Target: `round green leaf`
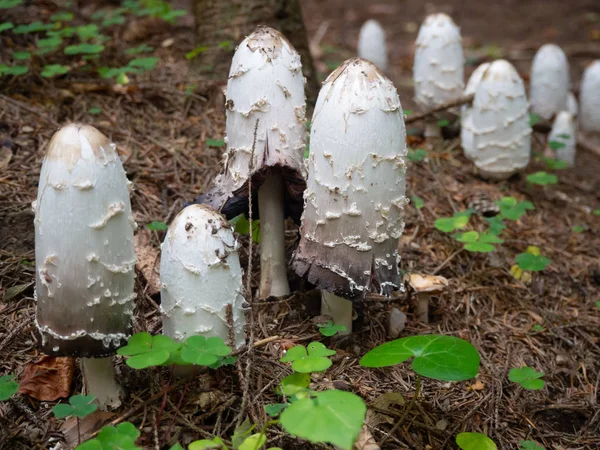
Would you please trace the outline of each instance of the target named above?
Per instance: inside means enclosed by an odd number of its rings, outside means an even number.
[[[246,438],[243,443],[239,446],[238,450],[253,450],[260,449],[266,442],[266,438],[265,434],[260,433],[256,433]]]
[[[152,346],[152,337],[149,333],[145,332],[140,332],[132,335],[128,341],[127,345],[117,350],[117,354],[124,356],[132,356],[149,351]]]
[[[337,390],[329,390],[316,393],[314,398],[305,398],[295,401],[281,414],[280,423],[288,433],[308,440],[312,442],[327,442],[338,446],[345,450],[351,450],[363,424],[366,413],[366,406],[363,400],[355,394]]]
[[[408,337],[389,342],[379,346],[369,352],[361,358],[360,365],[367,367],[384,367],[398,364],[412,358],[412,369],[420,375],[444,381],[457,381],[466,380],[474,377],[478,371],[480,360],[479,354],[473,345],[466,341],[452,336],[431,335]]]
[[[329,358],[325,357],[317,356],[312,356],[308,356],[300,359],[295,360],[292,364],[292,369],[297,372],[302,373],[322,372],[329,368],[332,364],[332,362]]]
[[[287,376],[281,381],[281,390],[284,395],[288,396],[292,396],[298,393],[298,392],[306,390],[310,384],[311,380],[310,375],[306,373],[294,373]]]
[[[493,252],[496,248],[491,244],[486,243],[482,242],[475,242],[473,243],[468,243],[464,245],[465,249],[471,252],[475,252],[486,253]]]
[[[457,435],[456,440],[457,445],[463,450],[497,450],[497,447],[493,440],[486,436],[482,434],[478,433],[466,432],[462,432]]]
[[[515,261],[518,265],[521,270],[528,271],[541,271],[545,269],[547,265],[551,264],[552,261],[548,258],[541,255],[537,255],[529,253],[522,253],[516,256]]]
[[[328,349],[325,345],[319,342],[311,342],[307,347],[308,355],[310,356],[325,357],[333,355],[337,353],[333,350]]]
[[[280,362],[292,362],[296,360],[307,356],[307,351],[305,347],[301,345],[295,346],[290,349],[286,351],[286,353],[280,360]]]
[[[215,449],[219,449],[223,446],[219,443],[211,440],[202,439],[204,440],[201,440],[195,441],[189,444],[188,449],[189,450],[200,450]]]
[[[217,337],[208,338],[208,339],[203,336],[190,336],[185,342],[181,351],[181,355],[184,361],[194,364],[208,366],[217,362],[221,356],[225,356],[231,352],[230,348],[223,344],[223,340]]]
[[[514,368],[510,370],[509,375],[509,380],[516,383],[520,384],[524,388],[528,390],[539,390],[543,388],[545,384],[544,380],[540,380],[544,376],[544,372],[539,372],[534,369],[530,367],[525,366],[521,368]]]
[[[131,357],[126,360],[126,364],[130,367],[138,370],[161,365],[169,359],[170,353],[166,350],[155,350],[150,352],[137,355]]]

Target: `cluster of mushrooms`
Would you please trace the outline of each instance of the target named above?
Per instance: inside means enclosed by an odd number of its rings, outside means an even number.
[[[226,91],[226,151],[223,169],[211,189],[172,220],[162,245],[160,268],[163,333],[179,341],[191,335],[218,336],[238,348],[245,343],[242,272],[237,251],[239,246],[228,220],[251,209],[255,219],[260,219],[260,299],[290,295],[285,250],[285,222],[288,217],[300,225],[300,240],[291,260],[291,268],[322,291],[322,312],[351,331],[353,302],[373,292],[386,297],[404,287],[399,271],[398,245],[404,226],[406,159],[406,136],[403,112],[396,89],[382,72],[387,66],[384,31],[372,20],[361,29],[358,58],[348,59],[324,81],[311,121],[310,154],[305,162],[306,130],[304,83],[299,55],[285,37],[272,28],[259,27],[239,45],[233,58]],[[81,357],[87,391],[105,408],[119,406],[121,390],[115,379],[112,356],[131,336],[134,311],[135,228],[130,201],[130,187],[114,144],[92,126],[71,123],[53,135],[42,168],[35,208],[37,324],[43,351],[49,355]],[[529,107],[521,78],[507,61],[497,61],[476,69],[465,91],[475,94],[473,105],[462,110],[462,136],[465,153],[483,173],[502,177],[527,165],[530,152]],[[448,16],[439,14],[428,17],[419,31],[414,70],[416,100],[421,108],[429,108],[464,94],[462,45],[459,30]],[[556,115],[554,133],[573,133],[576,102],[568,92],[567,60],[557,46],[544,46],[536,57],[532,77],[532,109],[547,119]],[[587,69],[582,85],[580,126],[584,129],[600,131],[600,61]],[[428,295],[447,286],[447,280],[416,276],[409,283],[420,293],[416,314],[426,321]]]

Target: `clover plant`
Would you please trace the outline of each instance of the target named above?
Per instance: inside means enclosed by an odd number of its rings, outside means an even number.
[[[458,434],[456,438],[456,442],[460,449],[465,450],[497,450],[497,447],[493,440],[485,435],[480,433],[467,432],[463,432]]]
[[[514,368],[510,370],[509,375],[509,380],[516,383],[520,384],[524,389],[529,390],[539,390],[543,388],[545,384],[544,380],[540,379],[544,376],[544,372],[539,372],[532,368],[525,366],[521,368]]]

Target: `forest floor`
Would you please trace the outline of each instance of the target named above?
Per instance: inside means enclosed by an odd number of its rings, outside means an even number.
[[[459,431],[484,432],[503,449],[516,449],[520,440],[531,439],[553,450],[600,449],[600,218],[590,212],[600,208],[600,156],[580,149],[575,168],[557,172],[559,183],[551,186],[531,186],[522,174],[502,182],[486,182],[474,175],[472,165],[463,155],[457,137],[429,146],[427,159],[409,164],[406,195],[421,197],[423,208],[407,207],[406,228],[400,246],[402,271],[442,275],[451,282],[446,292],[432,299],[429,325],[414,320],[412,304],[403,297],[366,302],[352,336],[327,338],[323,342],[338,351],[331,369],[313,379],[316,389],[333,386],[359,394],[371,408],[366,424],[377,441],[386,440],[385,449],[455,449],[454,438]],[[175,26],[158,26],[149,19],[133,19],[117,42],[129,48],[146,42],[160,58],[157,68],[121,88],[83,73],[48,79],[33,75],[0,79],[0,290],[0,374],[13,373],[18,379],[40,359],[34,320],[34,232],[31,202],[35,200],[40,166],[50,137],[60,125],[76,120],[95,126],[117,143],[129,180],[133,181],[132,206],[139,226],[136,247],[148,267],[137,278],[138,305],[134,331],[161,331],[156,279],[148,275],[165,232],[145,229],[153,221],[169,222],[185,203],[204,191],[220,169],[222,148],[208,146],[206,141],[224,138],[224,99],[214,81],[196,79],[189,70],[185,54],[196,46],[190,15],[180,18]],[[562,45],[570,59],[573,84],[576,91],[585,65],[600,54],[600,7],[596,0],[504,1],[447,0],[443,4],[413,0],[378,2],[304,0],[304,14],[310,37],[324,33],[316,63],[322,77],[354,52],[360,23],[370,17],[380,20],[388,34],[390,78],[396,83],[404,109],[413,109],[411,77],[412,54],[419,25],[427,12],[449,12],[462,29],[469,74],[478,63],[502,56],[513,62],[527,81],[534,50],[549,40]],[[129,396],[118,412],[97,414],[81,426],[85,438],[106,422],[130,421],[141,429],[143,448],[156,448],[154,428],[161,437],[173,419],[173,438],[183,442],[212,435],[231,436],[245,394],[252,421],[265,422],[264,405],[278,401],[273,388],[291,369],[278,361],[285,347],[322,338],[315,325],[319,296],[301,292],[284,301],[254,303],[254,341],[277,337],[254,349],[248,391],[244,393],[241,372],[232,367],[220,368],[217,376],[203,375],[191,387],[178,409],[180,388],[173,390],[157,427],[164,373],[131,370],[117,357],[118,376]],[[375,370],[359,367],[359,357],[386,340],[387,316],[393,306],[407,313],[408,321],[401,337],[435,332],[470,340],[482,354],[479,375],[469,382],[445,383],[425,379],[417,406],[391,436],[389,432],[403,411],[397,404],[387,414],[375,411],[385,393],[399,393],[408,400],[414,393],[415,377],[407,365]],[[533,202],[535,209],[516,222],[510,222],[503,244],[492,254],[470,254],[448,235],[433,228],[435,219],[468,209],[474,200],[496,201],[506,196]],[[71,446],[77,438],[73,422],[54,420],[49,409],[55,402],[42,402],[22,393],[0,407],[0,449],[50,449],[65,434]],[[515,256],[533,245],[554,262],[525,285],[510,274]],[[545,373],[546,388],[528,392],[508,380],[508,370],[525,365]],[[276,427],[270,427],[269,445],[289,449],[329,448],[292,438]],[[418,137],[419,123],[408,126],[410,147],[428,147]],[[31,21],[43,19],[49,14],[45,7],[29,7]],[[75,369],[70,393],[81,391],[81,375]],[[534,152],[543,152],[545,135],[534,135]],[[483,218],[475,213],[469,229],[483,230]],[[544,164],[533,161],[526,173],[544,170]],[[73,367],[73,362],[61,360],[51,370]]]

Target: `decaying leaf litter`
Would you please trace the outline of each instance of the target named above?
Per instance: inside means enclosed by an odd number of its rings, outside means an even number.
[[[595,304],[600,298],[598,218],[586,211],[598,209],[598,156],[579,150],[575,169],[559,172],[558,186],[529,186],[523,177],[491,184],[474,177],[457,139],[448,139],[430,149],[424,162],[412,162],[408,170],[407,195],[423,199],[422,209],[409,208],[400,249],[403,271],[444,275],[450,286],[429,305],[433,315],[429,326],[415,322],[404,296],[388,301],[373,296],[365,305],[358,334],[324,341],[338,352],[329,371],[312,379],[316,386],[348,389],[362,396],[371,409],[366,425],[378,441],[388,438],[385,448],[452,448],[457,431],[483,431],[505,449],[528,437],[550,448],[597,448],[600,417],[598,402],[600,313]],[[221,148],[206,146],[208,139],[221,139],[224,134],[223,99],[216,81],[195,79],[188,71],[184,54],[196,45],[190,17],[162,34],[144,34],[141,19],[136,43],[145,41],[159,50],[160,65],[136,83],[116,92],[84,77],[76,82],[51,81],[39,86],[19,77],[1,88],[3,140],[9,139],[12,156],[0,179],[1,275],[4,300],[0,314],[1,371],[22,375],[23,368],[39,359],[33,323],[33,216],[29,204],[35,197],[42,155],[57,125],[71,119],[88,122],[116,141],[129,178],[135,184],[131,205],[137,222],[144,226],[154,221],[170,222],[186,202],[205,190],[220,168]],[[159,427],[166,428],[175,413],[174,433],[193,433],[196,437],[232,434],[247,384],[248,411],[255,422],[264,420],[263,405],[278,402],[273,389],[290,368],[278,362],[284,348],[322,338],[316,326],[320,296],[304,292],[305,285],[289,273],[293,297],[287,301],[256,302],[254,338],[261,344],[255,348],[249,383],[238,378],[245,373],[221,368],[217,377],[203,376],[191,389],[175,415],[182,385],[175,385]],[[410,316],[404,335],[438,332],[468,339],[480,350],[482,365],[474,383],[447,384],[424,380],[420,402],[393,437],[386,436],[403,412],[401,404],[412,396],[415,379],[406,366],[368,371],[357,364],[363,353],[386,340],[386,320],[392,305],[400,308]],[[370,7],[348,4],[341,19],[334,14],[335,1],[324,8],[307,1],[305,15],[310,36],[328,20],[328,29],[321,44],[331,50],[318,61],[327,75],[327,64],[351,57],[361,23],[373,15],[391,27],[390,73],[406,110],[412,107],[411,56],[415,35],[409,24],[419,24],[426,11],[411,1],[405,9],[389,4]],[[496,201],[508,195],[534,203],[536,209],[510,225],[506,241],[492,256],[471,254],[433,226],[434,220],[466,209],[476,201]],[[48,440],[61,435],[48,407],[27,395],[2,406],[0,443],[10,442],[11,448],[49,448]],[[521,75],[527,74],[535,49],[549,38],[539,33],[534,37],[515,26],[504,38],[482,32],[482,6],[457,6],[451,12],[476,49],[471,57],[486,60],[484,46],[497,41],[497,50],[511,54]],[[118,365],[117,371],[130,396],[125,409],[105,419],[131,421],[143,430],[144,447],[153,448],[153,423],[160,406],[163,379]],[[582,1],[569,12],[574,21],[563,21],[558,5],[542,30],[567,49],[588,44],[599,23],[587,20],[592,5]],[[509,273],[514,257],[529,245],[538,246],[554,263],[525,286]],[[156,297],[138,272],[135,331],[160,331]],[[509,369],[526,365],[545,372],[546,390],[526,391],[508,381]],[[268,437],[282,448],[326,448],[298,441],[271,427]],[[587,57],[568,56],[578,80]],[[151,247],[158,248],[165,231],[146,231]],[[255,250],[252,283],[258,286],[258,258]],[[404,19],[395,25],[383,21],[391,12]],[[295,243],[294,228],[289,227],[288,254]],[[533,162],[527,173],[544,170],[543,164]],[[423,147],[419,139],[409,137],[410,148]],[[542,137],[534,137],[534,149],[541,151]],[[73,382],[72,393],[82,389],[79,377]],[[477,215],[471,219],[475,230],[483,220]],[[101,115],[88,114],[92,107],[102,107]],[[193,95],[185,95],[186,87],[195,84]],[[160,47],[168,38],[174,39],[172,46]],[[580,233],[572,231],[577,225],[587,227]]]

